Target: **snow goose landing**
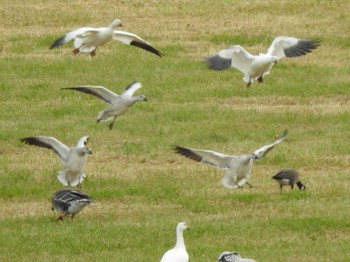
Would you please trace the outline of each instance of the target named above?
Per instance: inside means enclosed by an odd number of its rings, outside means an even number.
[[[294,169],[282,169],[275,175],[271,178],[275,180],[279,183],[281,192],[282,194],[282,190],[283,186],[291,186],[291,189],[293,189],[295,184],[297,185],[300,190],[305,190],[306,188],[299,179],[299,173]]]
[[[253,259],[242,258],[238,252],[235,252],[225,251],[221,254],[220,255],[218,259],[218,262],[257,262]]]
[[[160,262],[188,262],[189,260],[189,256],[186,249],[183,236],[183,231],[189,229],[188,225],[184,222],[179,222],[176,228],[176,244],[174,248],[167,251],[163,256]]]
[[[273,41],[266,54],[252,55],[242,47],[239,45],[232,46],[226,49],[221,50],[219,53],[207,59],[209,68],[216,70],[224,70],[233,67],[245,74],[243,79],[247,84],[248,88],[256,79],[259,83],[263,82],[264,76],[268,74],[275,63],[285,57],[296,57],[305,55],[315,49],[320,45],[320,41],[314,41],[299,39],[293,37],[283,36],[279,36]]]
[[[72,220],[77,213],[78,213],[87,205],[94,203],[86,193],[80,191],[69,189],[63,189],[55,192],[52,196],[51,201],[52,207],[52,211],[57,211],[55,212],[61,213],[60,214],[57,220],[63,220],[64,217],[70,215],[71,215]]]
[[[26,144],[51,149],[56,153],[61,160],[63,164],[64,169],[58,173],[57,178],[63,185],[68,186],[76,186],[81,184],[85,176],[85,168],[88,156],[88,154],[93,154],[90,148],[86,147],[89,137],[85,136],[81,137],[76,145],[76,146],[69,148],[65,145],[53,137],[43,136],[34,136],[32,137],[21,138],[20,141]]]
[[[80,52],[85,52],[90,53],[91,57],[95,56],[97,47],[101,46],[112,40],[123,42],[124,44],[131,45],[138,47],[157,55],[161,57],[162,56],[161,52],[156,49],[149,43],[140,37],[134,34],[124,31],[114,30],[115,27],[123,25],[119,19],[115,19],[108,27],[95,28],[89,27],[83,27],[68,33],[64,36],[58,39],[51,45],[50,49],[56,48],[69,42],[74,39],[74,45],[75,49],[73,51],[74,54],[78,54]]]
[[[204,163],[212,165],[218,168],[225,169],[227,173],[225,177],[222,180],[222,184],[226,187],[232,189],[240,188],[247,183],[251,187],[253,186],[248,182],[253,164],[255,160],[261,159],[263,157],[278,144],[282,142],[286,137],[288,132],[286,129],[283,134],[278,137],[273,143],[264,146],[258,149],[253,152],[248,154],[238,155],[227,155],[213,151],[209,150],[202,150],[198,149],[186,148],[178,146],[175,147],[175,151],[180,154],[195,161]]]
[[[137,82],[133,82],[128,86],[125,89],[120,95],[118,95],[104,87],[100,86],[82,86],[63,88],[61,89],[74,90],[93,95],[101,99],[110,104],[106,109],[98,113],[97,122],[103,121],[107,121],[112,118],[112,123],[108,125],[110,129],[112,129],[115,121],[118,116],[122,115],[134,104],[139,101],[147,101],[147,98],[143,95],[133,96],[134,92],[142,87],[141,83]]]

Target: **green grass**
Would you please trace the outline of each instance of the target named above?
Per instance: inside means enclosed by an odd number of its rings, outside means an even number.
[[[222,251],[233,250],[259,261],[347,261],[349,257],[350,230],[349,217],[349,165],[350,117],[349,84],[350,80],[348,28],[350,21],[348,1],[234,1],[175,1],[171,4],[157,1],[110,1],[58,2],[32,0],[24,2],[3,0],[1,4],[0,53],[0,108],[0,261],[159,261],[163,253],[174,245],[176,223],[186,221],[192,229],[184,234],[191,262],[215,261]],[[73,145],[83,135],[90,135],[89,145],[94,153],[89,159],[83,188],[97,203],[86,208],[71,221],[56,222],[50,208],[50,196],[61,187],[55,176],[61,167],[60,161],[52,151],[21,144],[20,138],[35,135],[51,135],[68,145]],[[261,84],[254,83],[248,90],[242,80],[243,75],[235,69],[220,72],[208,70],[203,60],[226,46],[240,44],[252,53],[265,52],[275,36],[284,35],[321,40],[321,47],[304,57],[281,60]],[[175,154],[171,148],[176,145],[215,150],[227,154],[247,153],[271,141],[286,129],[290,130],[287,139],[255,164],[250,182],[257,187],[230,191],[221,185],[223,171],[191,161]],[[110,43],[97,50],[97,56],[92,59],[87,55],[72,56],[72,43],[55,50],[48,50],[53,41],[69,30],[82,26],[105,26],[117,17],[123,21],[123,30],[133,32],[146,39],[166,55],[162,59],[142,50],[119,43]],[[147,96],[148,103],[138,103],[116,121],[114,130],[109,131],[106,123],[96,124],[96,114],[107,106],[96,97],[60,88],[78,85],[102,85],[120,94],[131,81],[140,81],[144,87],[137,92]],[[280,168],[298,168],[307,192],[284,188],[283,193],[271,178]]]

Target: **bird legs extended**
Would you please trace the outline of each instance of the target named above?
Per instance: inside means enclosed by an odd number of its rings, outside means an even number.
[[[112,121],[108,126],[111,131],[113,129],[116,118],[115,116]]]
[[[96,53],[97,46],[93,51],[89,53],[91,57],[93,57],[97,54]],[[79,53],[80,53],[80,48],[77,48],[73,50],[73,54],[76,55]]]

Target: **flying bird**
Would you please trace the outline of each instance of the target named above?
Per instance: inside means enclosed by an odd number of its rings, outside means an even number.
[[[69,42],[74,39],[74,45],[75,49],[73,51],[74,54],[78,54],[79,52],[83,52],[90,53],[91,58],[96,55],[96,49],[101,46],[112,40],[123,42],[124,44],[131,45],[141,48],[154,54],[158,56],[162,57],[163,54],[152,46],[152,45],[140,37],[135,34],[123,31],[115,30],[113,29],[122,25],[121,20],[116,19],[107,27],[96,28],[90,27],[83,27],[73,31],[69,32],[65,35],[57,40],[51,45],[50,49],[56,48]]]
[[[57,220],[62,220],[67,216],[71,215],[71,218],[74,219],[74,216],[78,213],[87,205],[95,203],[90,199],[90,196],[83,192],[75,190],[69,189],[63,189],[55,192],[52,196],[51,201],[52,207],[52,211],[57,211],[55,212],[61,213],[60,214]]]
[[[88,154],[93,154],[90,148],[86,147],[89,137],[85,136],[81,137],[75,146],[70,148],[65,145],[55,138],[46,136],[34,136],[32,137],[21,138],[20,141],[26,144],[51,149],[56,153],[61,160],[63,165],[63,170],[58,172],[57,178],[63,185],[68,186],[77,186],[81,184],[85,176],[85,168],[88,156]]]
[[[141,83],[137,82],[133,82],[125,88],[125,90],[119,95],[102,86],[91,86],[89,85],[85,86],[81,86],[62,88],[64,90],[74,90],[89,94],[97,97],[101,99],[110,104],[106,109],[98,113],[97,122],[106,121],[113,119],[109,126],[110,131],[113,127],[117,117],[122,115],[134,104],[139,101],[148,101],[146,97],[142,95],[133,96],[134,92],[142,87]]]
[[[188,148],[176,146],[174,150],[178,153],[182,155],[195,161],[205,163],[226,170],[227,174],[222,180],[222,184],[226,187],[232,189],[240,188],[247,183],[251,187],[253,186],[248,182],[250,177],[251,171],[254,161],[262,158],[271,150],[278,144],[282,142],[286,137],[288,132],[286,129],[273,143],[264,146],[258,149],[251,153],[240,155],[228,155],[217,152],[210,150],[205,150]]]
[[[221,253],[218,259],[218,262],[257,262],[254,259],[242,258],[238,252],[224,251],[225,252]]]
[[[256,79],[259,83],[263,82],[263,78],[268,74],[275,63],[285,57],[297,57],[305,55],[315,49],[320,45],[320,41],[305,40],[287,36],[282,36],[275,38],[270,47],[268,48],[267,53],[261,53],[258,55],[252,55],[241,46],[238,44],[222,50],[215,55],[208,58],[207,61],[209,68],[216,70],[224,70],[233,67],[240,71],[244,74],[243,80],[247,85],[248,88]]]
[[[176,243],[175,247],[169,250],[165,253],[164,254],[160,262],[188,262],[189,260],[189,256],[186,249],[183,236],[183,231],[189,229],[188,225],[184,222],[181,222],[177,224],[176,231]]]
[[[275,175],[271,178],[275,180],[279,183],[281,192],[282,192],[283,185],[284,186],[290,186],[292,190],[293,189],[295,184],[297,185],[300,190],[305,190],[306,188],[299,179],[299,173],[294,169],[282,169]]]

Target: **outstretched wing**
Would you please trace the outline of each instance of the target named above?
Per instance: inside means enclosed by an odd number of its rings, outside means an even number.
[[[142,86],[140,82],[134,82],[130,84],[129,84],[125,89],[121,95],[122,96],[132,96],[138,89],[142,88]]]
[[[282,142],[286,137],[288,133],[288,130],[285,130],[283,134],[282,134],[272,143],[268,145],[266,145],[258,149],[253,152],[253,155],[255,159],[259,159],[263,157],[278,144]]]
[[[214,151],[208,150],[203,150],[188,148],[181,147],[177,145],[174,149],[176,153],[180,154],[186,157],[195,161],[204,163],[212,165],[218,168],[224,169],[228,169],[229,167],[230,162],[232,158],[231,156],[219,153]]]
[[[158,56],[162,57],[163,55],[160,51],[156,49],[149,43],[140,37],[134,34],[128,32],[116,30],[114,30],[114,35],[113,40],[119,41],[124,43],[128,45],[132,45],[143,49],[152,53]]]
[[[31,137],[21,138],[20,141],[22,142],[29,145],[33,145],[50,149],[52,149],[60,158],[63,162],[65,160],[69,153],[69,148],[65,145],[53,137],[41,136],[33,136],[35,137]]]
[[[97,33],[98,31],[98,29],[89,27],[83,27],[68,33],[62,37],[58,39],[51,45],[50,49],[56,48],[69,42],[77,37],[79,37],[83,38],[93,33]]]
[[[240,45],[236,45],[222,50],[219,53],[207,59],[208,64],[209,68],[216,70],[222,70],[227,69],[231,67],[233,67],[245,74],[247,74],[249,70],[254,59],[254,56],[252,55],[242,47]]]
[[[268,54],[275,57],[279,60],[285,57],[296,57],[305,55],[308,53],[312,52],[312,50],[317,48],[320,44],[320,41],[315,41],[300,39],[292,37],[285,36],[281,36],[276,38],[275,39],[270,46],[267,52],[267,54]]]
[[[63,88],[60,89],[67,90],[74,90],[89,94],[97,97],[103,100],[108,103],[112,103],[113,100],[119,97],[118,96],[118,95],[106,88],[102,86],[95,86],[87,85],[85,86],[80,86]]]

